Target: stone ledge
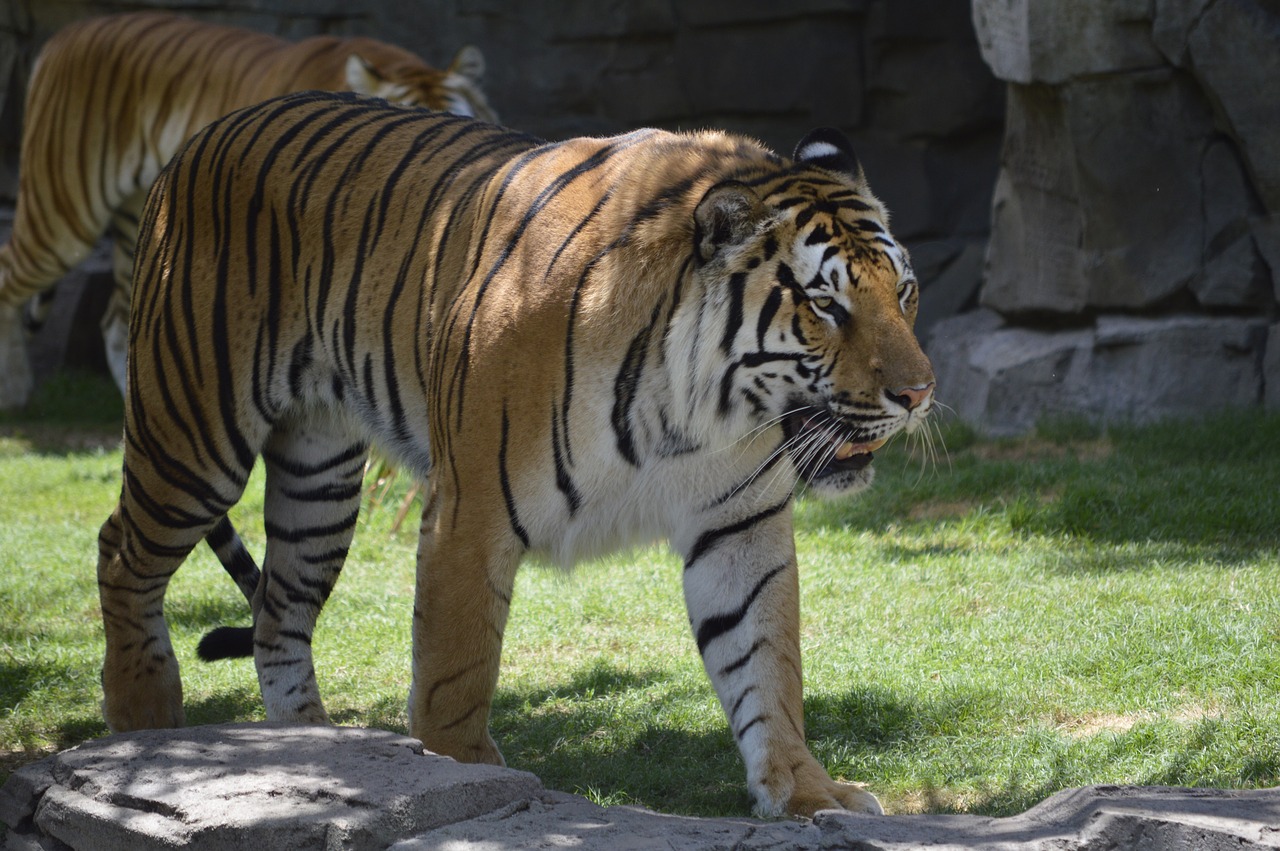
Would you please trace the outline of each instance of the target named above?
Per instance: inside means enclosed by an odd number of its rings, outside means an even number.
[[[811,820],[704,819],[665,815],[634,807],[601,807],[577,796],[545,790],[533,775],[510,769],[462,764],[424,752],[417,740],[381,731],[352,728],[233,724],[119,735],[91,741],[18,770],[0,791],[0,817],[10,828],[3,847],[11,851],[148,851],[181,847],[198,851],[393,848],[398,851],[528,848],[631,849],[658,847],[691,851],[718,849],[852,849],[894,851],[919,848],[1090,851],[1120,847],[1155,849],[1280,849],[1280,789],[1253,791],[1105,786],[1066,790],[1018,816],[1007,818],[959,815],[871,817],[827,810]]]
[[[1280,348],[1280,337],[1267,344],[1271,326],[1263,317],[1220,317],[1192,314],[1158,317],[1102,315],[1085,327],[1062,330],[1041,330],[1010,324],[992,310],[981,309],[942,320],[932,327],[925,347],[937,374],[940,401],[952,407],[961,420],[990,436],[1025,434],[1045,418],[1080,417],[1098,423],[1120,422],[1142,424],[1172,418],[1193,418],[1212,411],[1258,407],[1264,401],[1266,378],[1278,369],[1265,355]]]

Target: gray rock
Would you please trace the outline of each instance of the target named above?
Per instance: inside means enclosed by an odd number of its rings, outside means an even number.
[[[1251,221],[1251,231],[1260,254],[1268,267],[1272,282],[1274,298],[1280,302],[1280,211],[1270,215],[1256,218]]]
[[[1202,158],[1204,241],[1201,267],[1189,286],[1200,304],[1207,307],[1266,309],[1272,301],[1271,276],[1257,249],[1252,232],[1250,203],[1251,190],[1234,143],[1219,138],[1208,145]]]
[[[1169,69],[1076,82],[1059,87],[1011,86],[1003,168],[995,190],[991,247],[982,303],[1007,315],[1043,311],[1079,314],[1089,308],[1154,308],[1201,277],[1212,300],[1251,300],[1261,284],[1249,283],[1240,293],[1213,283],[1224,277],[1211,267],[1220,261],[1227,270],[1240,264],[1239,255],[1223,253],[1219,243],[1233,232],[1243,235],[1252,203],[1250,189],[1240,177],[1229,148],[1209,148],[1216,133],[1211,114],[1188,77]],[[1210,233],[1206,210],[1214,217]]]
[[[1152,36],[1156,45],[1169,62],[1178,67],[1187,67],[1189,60],[1188,39],[1191,31],[1204,11],[1215,0],[1155,0],[1153,9]]]
[[[505,810],[465,822],[439,828],[392,846],[392,851],[487,851],[498,848],[523,849],[573,848],[577,851],[635,851],[658,848],[674,851],[709,851],[713,849],[741,849],[747,851],[819,849],[823,833],[811,824],[799,821],[763,821],[746,818],[698,818],[660,814],[640,807],[618,806],[604,808],[577,796],[551,792],[538,800],[520,801]]]
[[[1077,354],[1088,347],[1091,335],[1088,330],[1058,332],[1051,334],[1005,325],[999,315],[989,310],[978,310],[938,322],[926,342],[926,350],[935,368],[938,401],[953,409],[957,417],[981,431],[993,435],[1017,434],[1033,428],[1036,423],[1063,405],[1068,372],[1075,366]]]
[[[1262,365],[1267,335],[1266,320],[1189,315],[1155,318],[1103,315],[1089,327],[1052,331],[1007,325],[993,312],[980,310],[936,323],[925,347],[937,372],[939,401],[951,406],[962,420],[989,435],[1009,435],[1027,432],[1044,419],[1075,415],[1097,422],[1151,422],[1166,418],[1193,417],[1208,411],[1256,406],[1263,397]]]
[[[1280,411],[1280,322],[1271,326],[1269,330],[1267,347],[1263,363],[1264,399],[1264,405],[1270,411]]]
[[[814,822],[823,832],[823,848],[856,848],[862,851],[904,851],[925,847],[932,849],[988,849],[992,851],[1096,851],[1119,848],[1152,851],[1208,851],[1215,849],[1259,849],[1280,847],[1280,794],[1273,790],[1236,792],[1158,787],[1095,786],[1063,791],[1020,815],[1007,818],[986,818],[975,816],[924,816],[897,819],[830,812],[820,813]]]
[[[1149,0],[985,0],[973,0],[973,20],[983,58],[999,78],[1014,83],[1060,83],[1075,77],[1151,67],[1160,64],[1161,56],[1151,36]]]
[[[1190,60],[1195,75],[1202,83],[1239,144],[1255,187],[1265,206],[1272,211],[1280,211],[1280,125],[1276,118],[1274,91],[1275,81],[1280,78],[1280,11],[1274,2],[1260,3],[1250,0],[1221,0],[1210,4],[1198,18],[1188,37]]]
[[[949,240],[943,244],[952,248],[940,259],[936,258],[934,246],[926,245],[924,251],[912,248],[912,262],[922,287],[918,314],[915,330],[918,337],[926,337],[937,322],[956,315],[975,304],[981,283],[986,246],[985,240]]]
[[[1244,850],[1280,847],[1280,790],[1216,790],[1105,786],[1063,791],[1021,815],[1005,818],[963,815],[865,816],[836,811],[820,812],[812,821],[674,817],[635,807],[601,807],[578,796],[544,790],[531,774],[488,766],[465,765],[423,753],[417,741],[389,733],[362,729],[237,724],[119,735],[88,743],[20,769],[0,791],[0,816],[10,828],[4,840],[5,851],[83,851],[259,848],[274,851],[391,848],[395,851],[489,851],[506,848],[595,851],[660,848],[682,851],[862,849],[1019,849],[1023,851],[1098,851],[1105,848]]]
[[[481,815],[543,791],[535,776],[499,767],[463,765],[444,757],[426,754],[417,740],[387,732],[334,727],[234,724],[123,734],[89,742],[18,771],[0,792],[0,818],[18,835],[51,837],[75,849],[134,851],[180,847],[194,849],[302,849],[331,848],[376,849],[437,826]]]

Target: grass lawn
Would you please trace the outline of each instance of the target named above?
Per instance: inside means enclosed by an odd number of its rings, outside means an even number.
[[[877,485],[862,498],[838,503],[802,499],[797,512],[808,733],[812,748],[834,776],[866,781],[890,811],[1014,813],[1065,787],[1102,782],[1255,787],[1280,785],[1280,417],[1249,413],[1192,424],[1101,431],[1063,422],[1016,441],[981,441],[954,425],[943,429],[949,452],[932,464],[899,443],[880,455]],[[611,803],[637,803],[668,812],[741,815],[750,811],[742,767],[689,632],[680,591],[680,562],[660,547],[580,567],[573,575],[534,565],[522,570],[507,636],[492,729],[511,766],[533,771],[548,785]],[[22,762],[106,733],[99,710],[102,643],[95,581],[96,533],[118,497],[120,403],[105,379],[59,379],[23,414],[0,417],[0,781]],[[315,644],[321,689],[335,721],[405,731],[416,510],[397,534],[390,530],[406,482],[396,482],[382,505],[367,506],[344,576],[320,621]],[[262,718],[252,662],[200,663],[193,647],[212,625],[248,623],[246,606],[211,554],[201,547],[172,583],[166,607],[184,675],[188,724]],[[232,517],[256,553],[263,546],[259,480]]]

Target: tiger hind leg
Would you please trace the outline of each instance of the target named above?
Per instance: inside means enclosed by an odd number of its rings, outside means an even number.
[[[113,243],[112,258],[113,290],[100,322],[107,362],[115,382],[123,394],[126,388],[129,317],[132,287],[132,276],[141,210],[147,194],[142,192],[124,199],[113,212],[110,229]]]
[[[21,305],[0,304],[0,410],[18,409],[26,404],[35,385],[28,356],[26,335],[24,330]]]
[[[225,485],[224,495],[206,485],[183,488],[166,482],[143,458],[132,458],[126,449],[125,480],[118,505],[99,532],[98,582],[106,645],[102,676],[104,717],[112,731],[181,726],[184,722],[180,673],[163,610],[164,596],[171,578],[186,557],[242,493],[244,478]]]
[[[351,541],[359,510],[367,443],[354,435],[341,418],[318,413],[277,425],[263,454],[266,467],[265,519],[267,541],[261,576],[254,598],[254,659],[269,722],[324,723],[328,721],[316,681],[311,643],[316,620],[338,578]]]

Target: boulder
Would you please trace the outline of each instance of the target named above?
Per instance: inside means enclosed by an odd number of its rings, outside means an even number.
[[[1249,238],[1249,215],[1256,205],[1234,145],[1219,138],[1211,114],[1190,77],[1171,68],[1074,82],[1060,86],[1011,86],[1002,170],[995,189],[991,243],[982,303],[1007,315],[1041,312],[1082,313],[1089,309],[1151,309],[1190,287],[1206,305],[1254,308],[1267,298],[1268,281],[1253,270],[1255,246]]]
[[[1153,318],[1104,314],[1090,325],[1057,331],[1009,325],[992,311],[979,310],[938,322],[925,345],[938,377],[938,397],[962,419],[984,433],[997,436],[1024,433],[1046,419],[1078,416],[1097,422],[1143,423],[1258,405],[1263,399],[1263,363],[1268,331],[1268,321],[1258,318],[1214,317],[1191,314]]]
[[[1280,322],[1269,327],[1268,342],[1262,368],[1264,384],[1264,404],[1267,410],[1280,413]]]
[[[912,263],[921,285],[921,294],[915,330],[918,337],[925,338],[935,323],[975,307],[981,281],[987,241],[979,239],[966,240],[952,239],[911,246]]]
[[[425,754],[419,741],[388,732],[323,726],[252,724],[230,724],[177,730],[142,731],[95,740],[19,770],[0,791],[0,820],[10,827],[10,848],[15,836],[52,838],[70,848],[100,851],[148,851],[181,847],[196,851],[244,849],[378,849],[435,827],[480,815],[543,792],[534,775],[493,766],[462,765],[449,758]]]
[[[997,77],[1012,83],[1060,83],[1076,77],[1153,67],[1163,61],[1150,32],[1150,0],[983,0],[973,0],[972,17],[982,55]]]
[[[1267,210],[1280,211],[1280,123],[1276,118],[1275,85],[1280,76],[1280,9],[1275,2],[1256,2],[1252,0],[1218,0],[1205,8],[1188,35],[1189,60],[1192,68],[1233,137],[1238,141],[1253,184]]]

